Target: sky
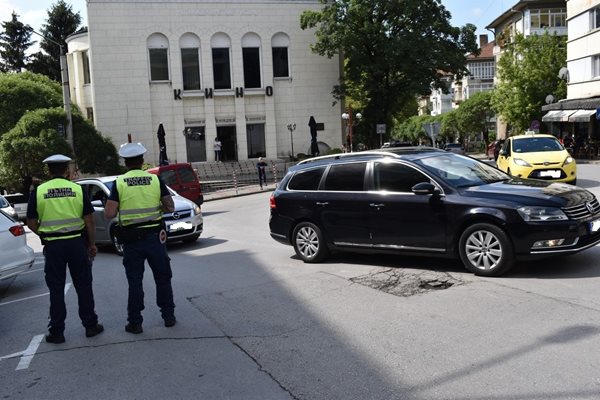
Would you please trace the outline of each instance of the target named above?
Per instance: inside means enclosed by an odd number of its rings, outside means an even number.
[[[467,23],[471,23],[477,26],[477,34],[489,34],[489,40],[492,40],[490,31],[485,30],[485,26],[492,22],[498,16],[518,2],[518,0],[442,0],[442,4],[449,10],[452,15],[452,24],[456,26],[461,26]],[[0,0],[0,21],[7,21],[11,19],[12,12],[15,11],[19,16],[20,21],[31,26],[35,30],[39,32],[41,26],[47,17],[47,10],[57,1],[53,0]],[[79,12],[82,17],[83,26],[87,25],[86,0],[65,0],[66,3],[72,5],[74,12]],[[31,40],[38,40],[34,34]]]

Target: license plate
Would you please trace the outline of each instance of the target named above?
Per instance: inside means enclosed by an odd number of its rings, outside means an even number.
[[[547,177],[556,178],[560,178],[561,174],[561,171],[559,170],[550,170],[546,171],[539,171],[540,177]]]
[[[590,232],[598,232],[596,231],[600,230],[600,220],[594,220],[596,221],[589,222],[589,226]]]
[[[168,231],[171,232],[175,232],[183,230],[188,230],[193,228],[193,227],[192,223],[188,222],[178,222],[172,224],[168,226]]]

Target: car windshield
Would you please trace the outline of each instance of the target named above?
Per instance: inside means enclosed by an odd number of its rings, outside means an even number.
[[[533,137],[531,138],[524,138],[514,139],[512,145],[514,153],[548,152],[546,151],[560,151],[565,149],[561,144],[556,138],[550,137]]]
[[[490,183],[509,180],[510,176],[492,166],[471,158],[455,154],[442,153],[423,158],[417,161],[425,169],[451,186],[457,188],[462,187],[477,186]]]

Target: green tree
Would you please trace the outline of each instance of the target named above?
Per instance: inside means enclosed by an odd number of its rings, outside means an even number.
[[[74,13],[71,5],[67,4],[64,0],[59,0],[47,11],[48,17],[40,30],[42,38],[40,42],[40,46],[43,51],[34,54],[28,68],[30,71],[46,75],[57,81],[61,81],[61,69],[60,65],[61,47],[65,53],[67,51],[66,38],[78,30],[81,23],[81,17],[79,13]]]
[[[393,127],[392,133],[392,137],[404,141],[409,141],[415,143],[422,141],[431,142],[431,138],[426,133],[424,125],[428,123],[439,122],[441,118],[438,116],[425,115],[417,116],[416,115],[406,119],[399,124]]]
[[[461,129],[459,120],[458,115],[458,110],[456,109],[445,113],[440,116],[441,122],[440,130],[439,141],[446,143],[453,143],[457,138],[462,142],[461,134],[462,130]]]
[[[545,103],[545,98],[551,93],[557,101],[566,97],[566,82],[558,77],[559,70],[566,65],[566,37],[551,35],[547,32],[543,35],[533,35],[526,37],[518,33],[514,40],[507,44],[497,65],[499,82],[494,91],[492,102],[501,119],[509,125],[512,133],[521,133],[528,129],[533,120],[541,120],[542,112],[541,108]]]
[[[364,118],[363,124],[369,135],[371,145],[377,142],[375,126],[379,122],[391,127],[395,115],[407,102],[411,102],[418,95],[430,92],[431,85],[448,90],[443,80],[444,72],[459,76],[465,73],[466,54],[478,52],[474,25],[469,24],[461,28],[454,27],[449,23],[451,15],[438,0],[321,0],[324,6],[318,11],[307,10],[300,16],[301,29],[316,28],[316,43],[310,48],[317,54],[331,58],[339,52],[344,58],[343,75],[332,93],[337,100],[350,97],[365,105],[362,111]]]
[[[0,185],[7,187],[12,187],[27,194],[33,176],[47,177],[42,163],[43,159],[50,155],[59,153],[71,156],[71,150],[65,139],[59,132],[59,125],[66,125],[66,117],[63,108],[57,108],[39,109],[25,113],[13,129],[4,135],[0,141]],[[74,142],[79,170],[84,173],[93,174],[97,173],[114,174],[119,173],[121,169],[118,164],[118,156],[115,147],[109,139],[100,135],[91,123],[78,113],[73,113]]]
[[[12,19],[1,23],[2,29],[0,33],[0,58],[2,59],[0,65],[0,70],[5,72],[9,71],[16,72],[20,72],[26,66],[29,57],[26,54],[27,49],[35,42],[31,42],[32,28],[28,25],[24,24],[18,20],[18,15],[13,11]]]
[[[489,141],[489,131],[488,127],[490,120],[494,117],[495,113],[492,106],[492,102],[493,90],[475,93],[460,105],[456,112],[460,130],[471,137],[476,134],[482,133],[486,146]]]
[[[41,108],[49,108],[63,105],[61,85],[45,76],[28,72],[15,74],[13,73],[0,73],[0,137],[14,127],[21,117],[29,110],[35,110]]]

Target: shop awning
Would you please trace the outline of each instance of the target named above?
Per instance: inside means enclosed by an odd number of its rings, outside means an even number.
[[[547,122],[568,122],[569,120],[569,116],[577,111],[575,110],[551,110],[546,114],[542,117],[542,121]]]
[[[577,111],[569,116],[568,121],[571,122],[590,122],[591,117],[597,112],[594,110],[577,110]]]

